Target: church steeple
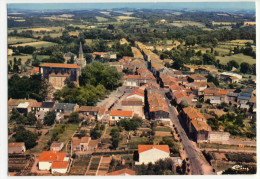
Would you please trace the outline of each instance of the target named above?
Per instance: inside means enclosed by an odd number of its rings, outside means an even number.
[[[82,46],[82,43],[80,42],[79,52],[78,56],[77,63],[79,66],[84,67],[86,64],[86,60],[84,58]]]
[[[79,54],[80,57],[80,54],[83,54],[82,45],[80,41]]]

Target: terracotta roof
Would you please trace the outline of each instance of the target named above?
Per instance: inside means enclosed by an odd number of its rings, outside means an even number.
[[[104,55],[106,53],[104,52],[94,52],[91,54],[96,55]]]
[[[56,169],[60,169],[63,168],[61,169],[67,168],[68,164],[68,161],[56,161],[52,162],[51,168],[54,169],[54,168]]]
[[[14,99],[10,98],[8,101],[8,106],[18,106],[19,104],[19,102],[20,104],[22,100],[20,99]]]
[[[80,111],[85,111],[98,112],[99,111],[99,107],[89,106],[82,106],[77,110]]]
[[[44,161],[50,161],[48,162],[55,161],[63,161],[66,155],[66,152],[59,152],[47,151],[43,151],[40,156],[39,158],[39,162]]]
[[[35,72],[39,72],[39,67],[34,67],[33,70]]]
[[[8,147],[20,147],[25,146],[25,143],[23,142],[14,142],[12,143],[8,143]]]
[[[156,148],[157,149],[165,152],[170,153],[169,146],[167,145],[138,145],[138,152],[139,154],[146,151]]]
[[[207,78],[199,74],[193,74],[189,76],[188,77],[195,80],[203,80],[207,79]]]
[[[201,119],[205,119],[205,117],[196,109],[192,107],[187,107],[183,109],[184,113],[192,120],[200,118]]]
[[[79,68],[81,67],[76,64],[69,64],[55,63],[44,63],[40,65],[40,67],[44,67],[59,68]]]
[[[128,75],[123,77],[125,78],[123,79],[139,79],[140,77],[140,75]]]
[[[42,104],[42,102],[36,102],[34,103],[33,103],[31,107],[36,107],[40,108]]]
[[[124,168],[126,169],[122,169],[117,171],[115,171],[105,174],[108,175],[112,176],[117,175],[126,175],[124,174],[131,175],[135,175],[135,171],[131,170],[132,169]]]
[[[117,116],[132,117],[133,115],[133,111],[123,111],[115,110],[111,110],[110,115],[113,116]]]
[[[160,111],[164,111],[169,113],[169,112],[168,108],[164,107],[156,106],[157,107],[150,108],[150,112]]]
[[[197,120],[192,120],[191,123],[194,127],[196,130],[197,131],[211,131],[211,129],[209,125],[205,122]]]
[[[97,146],[98,144],[98,140],[91,140],[88,145],[89,146]]]
[[[106,109],[101,107],[100,108],[98,112],[98,115],[101,115],[105,113]]]
[[[144,103],[140,100],[125,100],[121,102],[122,105],[127,106],[142,106],[143,104]]]

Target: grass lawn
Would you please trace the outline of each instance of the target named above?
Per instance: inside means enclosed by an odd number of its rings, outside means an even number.
[[[39,143],[33,148],[28,151],[32,152],[39,153],[46,149],[43,148],[46,147],[48,145],[48,141],[51,139],[53,134],[55,130],[58,130],[61,126],[63,124],[58,124],[54,127],[55,128],[51,130],[45,135],[41,136],[41,139]],[[76,124],[67,124],[64,132],[63,133],[58,135],[58,141],[61,142],[67,142],[65,141],[71,138],[71,136],[76,129],[78,125]]]
[[[27,46],[32,46],[38,48],[50,46],[56,45],[56,43],[49,42],[45,41],[39,41],[37,42],[23,43],[22,44],[12,45],[13,47],[24,46],[29,45]]]
[[[58,139],[59,137],[58,141],[60,142],[64,142],[65,143],[69,138],[70,140],[70,138],[75,131],[78,127],[78,124],[69,124],[67,125],[66,126],[65,131],[61,134],[58,135]]]
[[[171,129],[168,127],[157,127],[156,126],[155,131],[157,131],[170,132],[171,132]]]
[[[128,144],[130,148],[134,149],[138,148],[138,145],[141,144],[148,144],[149,143],[149,139],[145,137],[140,138],[142,137],[132,137],[130,141],[129,140],[129,144]]]
[[[256,63],[256,59],[253,59],[252,57],[245,55],[241,53],[233,55],[230,56],[227,56],[223,57],[217,56],[216,59],[220,60],[220,63],[223,64],[227,64],[229,61],[234,60],[240,64],[243,62],[246,62],[250,64],[254,64]]]

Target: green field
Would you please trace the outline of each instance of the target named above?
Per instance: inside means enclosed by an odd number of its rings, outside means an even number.
[[[24,63],[29,59],[32,59],[32,55],[26,54],[24,55],[10,56],[8,56],[8,61],[10,61],[14,59],[15,57],[18,61],[19,58],[21,58],[23,64]],[[49,58],[49,56],[47,55],[37,55],[37,57],[40,61],[45,58]]]
[[[240,54],[230,55],[232,56],[227,56],[223,57],[217,56],[216,59],[220,60],[220,63],[223,64],[227,64],[229,61],[234,60],[240,64],[243,62],[246,62],[250,64],[254,64],[256,63],[256,59],[253,59],[252,57],[245,55],[241,53]]]
[[[108,19],[103,17],[97,16],[96,17],[97,21],[102,22],[109,20]]]
[[[26,45],[31,46],[38,48],[52,46],[57,44],[55,43],[44,41],[39,41],[37,42],[23,43],[22,44],[12,45],[12,47],[24,46],[28,46]]]
[[[200,28],[205,28],[205,24],[193,21],[174,21],[171,23],[168,24],[170,25],[179,27],[190,26],[196,26]]]
[[[8,37],[8,45],[19,44],[33,42],[39,41],[38,40],[31,38],[17,37]]]

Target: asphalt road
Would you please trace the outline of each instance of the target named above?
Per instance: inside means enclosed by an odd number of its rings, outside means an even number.
[[[170,105],[170,103],[169,99],[165,96],[166,101],[168,105],[170,114],[170,117],[173,123],[179,131],[180,137],[182,140],[181,142],[189,160],[191,172],[192,175],[196,175],[215,174],[212,172],[208,172],[208,168],[207,171],[204,171],[204,167],[203,166],[207,165],[204,160],[200,158],[200,154],[201,155],[196,149],[192,142],[187,136],[183,128],[182,127],[178,118],[178,114],[176,109],[175,107]]]

